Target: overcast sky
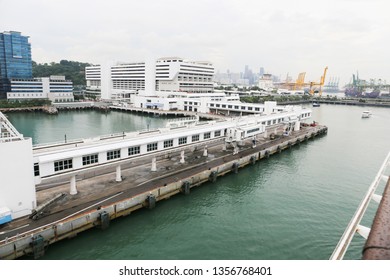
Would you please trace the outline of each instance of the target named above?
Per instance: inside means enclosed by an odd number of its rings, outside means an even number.
[[[362,79],[381,78],[390,83],[390,0],[384,0],[247,0],[105,0],[0,0],[0,32],[12,30],[21,32],[30,38],[33,60],[40,63],[53,61],[58,62],[63,59],[94,63],[110,60],[127,62],[144,61],[147,57],[178,56],[192,60],[204,60],[211,61],[219,71],[243,72],[246,64],[256,73],[263,66],[268,73],[285,77],[288,72],[295,80],[299,72],[306,72],[306,81],[319,80],[325,66],[329,67],[328,76],[339,76],[342,82],[349,82],[351,75],[357,71]]]

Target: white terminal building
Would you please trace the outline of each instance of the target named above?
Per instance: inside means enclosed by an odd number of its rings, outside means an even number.
[[[126,105],[130,105],[141,108],[150,108],[164,110],[207,111],[206,101],[211,99],[214,100],[222,100],[224,93],[213,93],[213,83],[214,67],[210,62],[200,61],[191,61],[177,57],[167,57],[154,60],[149,60],[145,62],[121,63],[108,63],[94,66],[86,67],[86,79],[87,83],[86,94],[95,96],[104,100],[110,100],[125,101]]]
[[[46,77],[30,79],[11,79],[10,84],[11,88],[10,92],[7,92],[7,99],[10,100],[43,99],[48,99],[54,103],[63,102],[74,102],[73,89],[73,82],[65,79],[65,76],[49,76],[51,77]]]

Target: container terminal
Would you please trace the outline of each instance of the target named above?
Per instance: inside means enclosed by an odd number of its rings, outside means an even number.
[[[297,106],[277,106],[275,102],[266,102],[262,114],[231,117],[218,120],[200,121],[198,116],[173,120],[168,122],[166,127],[158,129],[121,133],[91,138],[32,146],[31,139],[23,137],[1,113],[1,127],[0,150],[3,160],[1,164],[2,178],[0,209],[0,259],[15,259],[25,255],[31,255],[35,258],[41,257],[49,245],[60,240],[76,236],[80,232],[95,227],[107,228],[113,219],[127,215],[140,208],[154,208],[157,202],[179,193],[189,195],[192,188],[198,186],[205,182],[215,182],[219,176],[229,173],[238,173],[239,169],[249,164],[255,164],[260,160],[326,133],[327,127],[311,121],[311,110]]]

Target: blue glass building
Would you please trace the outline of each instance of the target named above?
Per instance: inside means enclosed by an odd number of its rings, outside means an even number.
[[[0,33],[0,98],[5,98],[6,92],[10,90],[10,79],[32,79],[32,70],[31,47],[27,36],[22,36],[20,32],[10,31],[6,32]]]

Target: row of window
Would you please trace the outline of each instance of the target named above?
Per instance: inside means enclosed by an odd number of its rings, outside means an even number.
[[[75,100],[73,99],[55,99],[54,103],[55,102],[57,103],[66,102],[72,102]]]
[[[25,94],[18,93],[18,94],[15,93],[11,93],[7,95],[10,97],[31,97],[29,96],[34,97],[42,97],[43,95],[42,93],[38,93],[34,94],[33,93]]]
[[[243,106],[233,105],[219,104],[215,104],[211,103],[210,106],[211,107],[220,108],[237,109],[253,111],[254,108],[254,111],[258,111],[260,112],[264,111],[264,108],[257,107],[253,107],[247,106],[249,107]]]
[[[65,160],[54,161],[54,171],[57,172],[73,168],[73,159],[65,159]],[[86,155],[82,157],[82,164],[83,166],[95,164],[99,162],[98,156],[99,157],[98,153],[94,154]],[[106,157],[108,161],[121,158],[121,149],[117,149],[115,150],[111,150],[106,152]],[[140,154],[141,146],[134,146],[128,148],[128,155],[130,156]],[[158,150],[158,142],[157,142],[147,144],[147,152],[155,151]],[[163,147],[168,148],[173,147],[173,139],[163,141]],[[178,144],[181,145],[187,144],[188,137],[179,137],[178,140]],[[35,162],[34,167],[34,175],[39,177],[39,164]],[[195,134],[197,135],[192,135],[191,140],[192,142],[196,142],[200,140],[200,134]],[[211,138],[211,132],[207,132],[202,136],[205,140]],[[214,131],[214,137],[221,137],[221,132],[221,130]]]
[[[194,105],[198,105],[198,102],[193,102],[189,101],[191,102],[184,101],[184,104]]]
[[[255,129],[251,129],[247,131],[247,134],[251,134],[252,133],[260,130],[260,128],[253,128]]]
[[[193,77],[183,77],[185,78],[178,77],[178,81],[191,81],[208,82],[212,82],[212,79],[211,78]],[[163,73],[158,73],[161,74],[165,74]]]

